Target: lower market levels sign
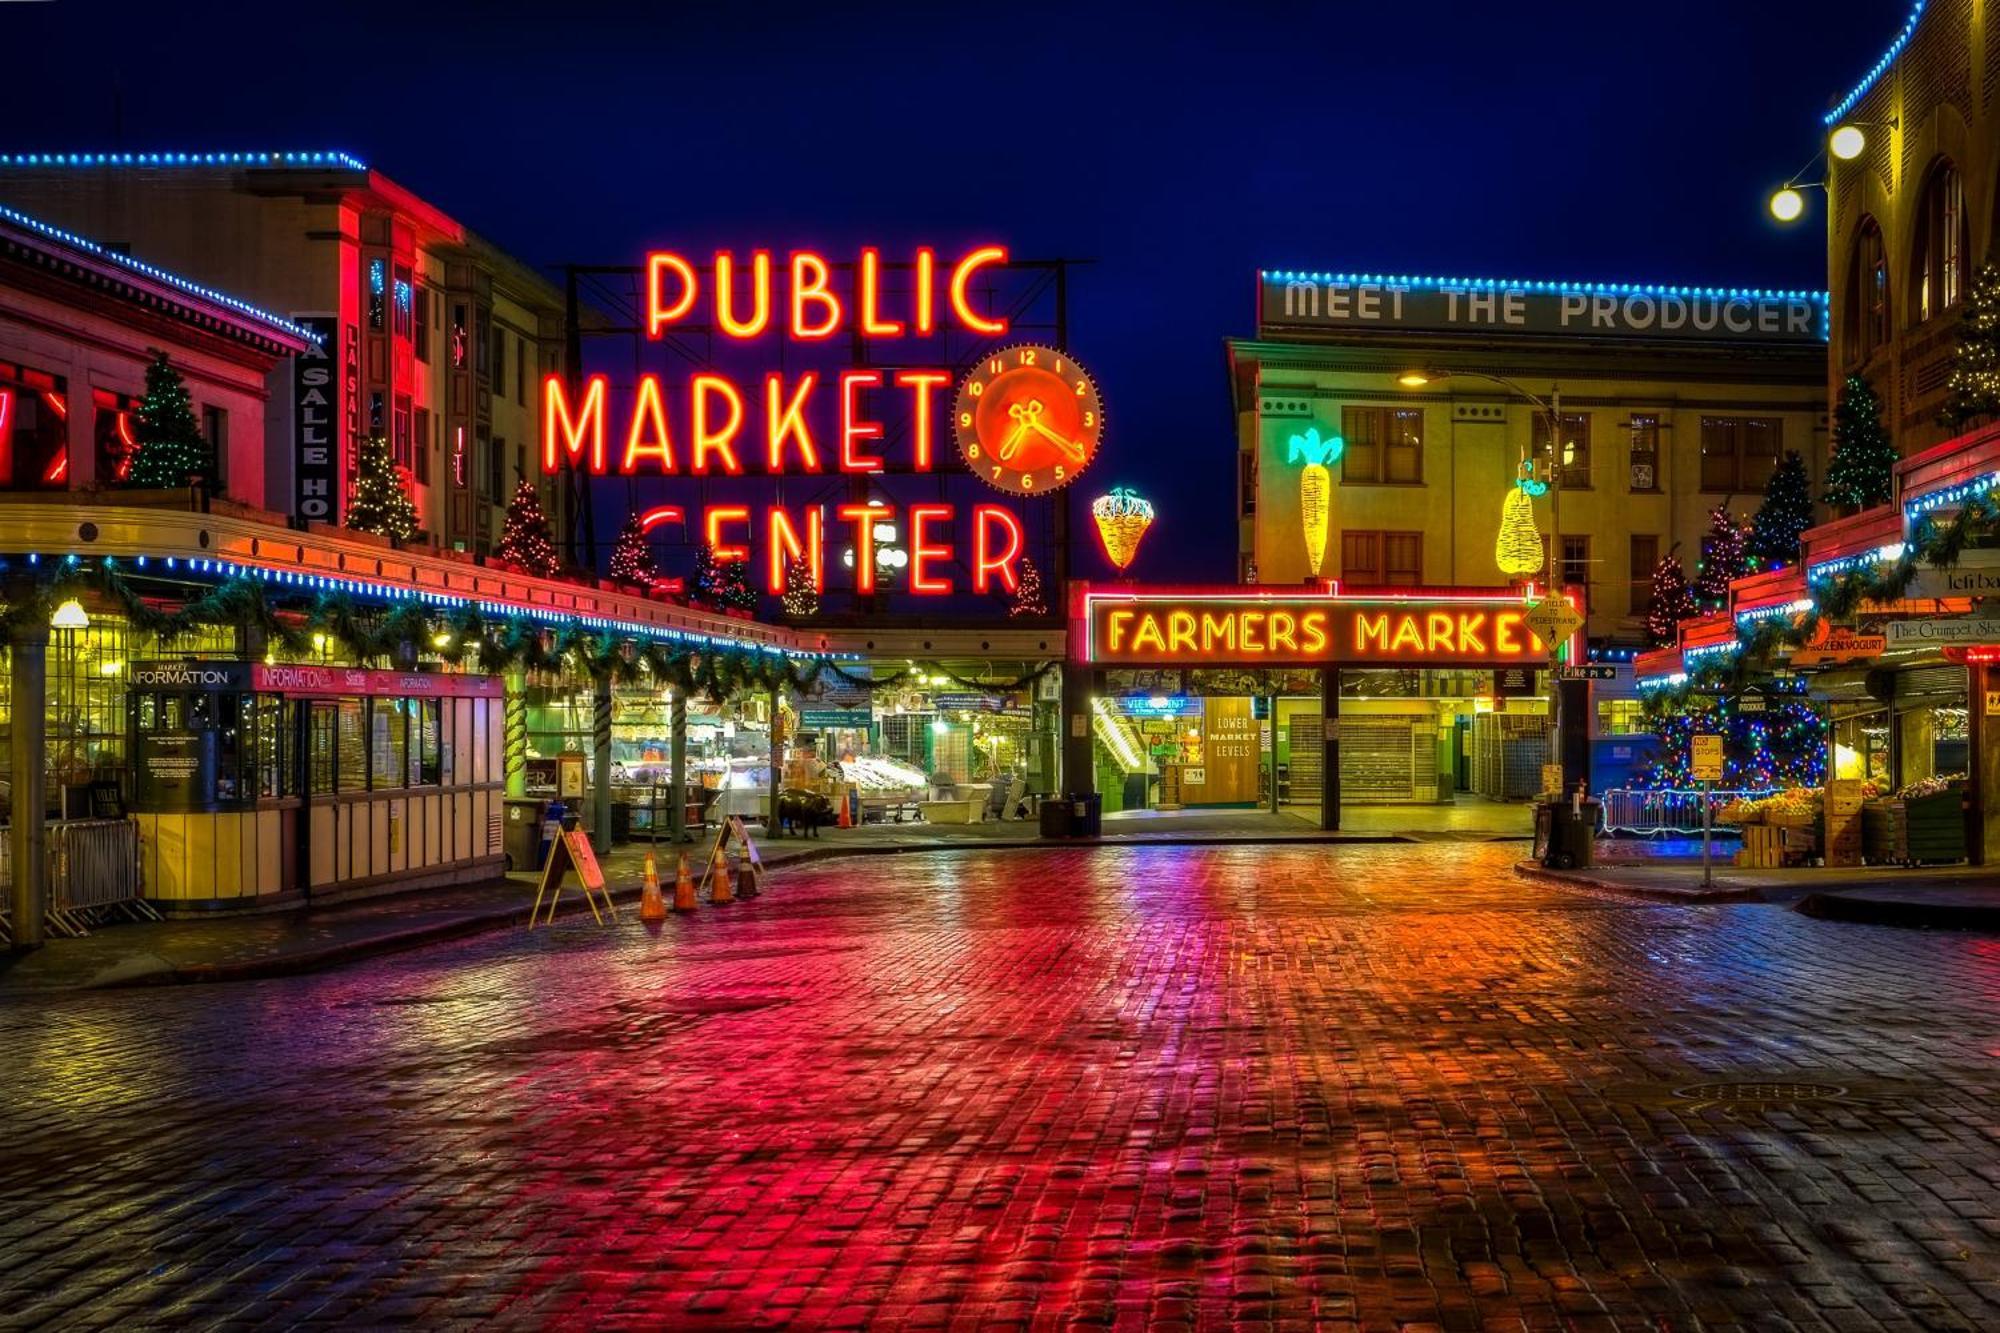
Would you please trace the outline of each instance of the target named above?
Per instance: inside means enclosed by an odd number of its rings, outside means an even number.
[[[1073,604],[1076,656],[1095,665],[1248,665],[1456,667],[1540,666],[1546,664],[1550,649],[1529,623],[1530,604],[1511,589],[1440,590],[1408,593],[1261,593],[1235,587],[1147,592],[1080,592]]]

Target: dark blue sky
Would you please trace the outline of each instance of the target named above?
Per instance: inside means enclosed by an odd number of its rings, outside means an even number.
[[[1259,266],[1794,286],[1824,283],[1822,217],[1782,232],[1763,213],[1764,195],[1816,151],[1819,113],[1877,59],[1907,14],[1905,0],[1691,0],[1674,5],[1433,3],[678,5],[533,4],[214,6],[53,1],[0,7],[0,42],[62,59],[10,61],[0,98],[9,149],[346,148],[533,263],[634,262],[646,246],[939,244],[1000,238],[1018,254],[1091,257],[1073,292],[1072,343],[1103,384],[1116,472],[1141,480],[1163,514],[1141,570],[1151,578],[1232,576],[1232,449],[1221,339],[1252,331],[1251,278]]]

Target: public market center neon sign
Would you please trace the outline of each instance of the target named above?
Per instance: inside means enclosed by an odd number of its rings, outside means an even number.
[[[1082,598],[1083,659],[1094,665],[1219,665],[1256,666],[1394,665],[1410,667],[1548,665],[1549,647],[1527,624],[1528,603],[1513,591],[1416,593],[1255,594],[1241,589],[1215,592],[1087,593]]]
[[[655,374],[640,375],[625,401],[613,405],[609,377],[591,374],[576,392],[558,374],[544,377],[543,472],[582,468],[594,475],[717,476],[884,473],[884,396],[898,396],[910,422],[907,471],[936,471],[941,414],[951,413],[952,372],[940,367],[853,367],[831,373],[770,371],[754,384],[706,369],[671,387]],[[983,271],[1006,265],[1009,252],[997,244],[942,258],[931,248],[918,248],[908,263],[909,289],[891,300],[883,292],[883,257],[874,247],[860,250],[849,282],[835,284],[832,265],[817,252],[718,251],[705,269],[674,253],[652,252],[646,262],[645,329],[654,341],[697,323],[738,344],[773,338],[810,346],[841,338],[877,343],[932,338],[954,328],[986,340],[1004,337],[1010,322],[977,309],[972,290]],[[967,532],[956,533],[957,505],[933,502],[898,508],[851,503],[832,507],[831,525],[852,529],[836,538],[853,549],[856,589],[875,591],[874,531],[878,523],[907,521],[910,592],[938,596],[958,591],[949,572],[963,554],[973,591],[1015,590],[1027,536],[1016,512],[1000,504],[973,504]],[[717,562],[754,561],[769,592],[782,593],[788,563],[805,562],[817,588],[825,588],[827,519],[820,506],[765,505],[760,519],[746,503],[716,503],[702,509],[698,530]],[[672,505],[642,515],[644,527],[686,516]]]

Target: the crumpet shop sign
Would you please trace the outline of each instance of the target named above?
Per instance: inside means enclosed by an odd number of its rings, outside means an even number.
[[[1257,665],[1546,666],[1550,649],[1527,623],[1529,606],[1517,597],[1246,596],[1239,594],[1105,594],[1084,596],[1084,658],[1094,665]]]

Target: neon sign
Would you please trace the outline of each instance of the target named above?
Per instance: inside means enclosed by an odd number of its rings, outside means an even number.
[[[1259,596],[1233,590],[1213,593],[1088,594],[1083,598],[1081,631],[1087,660],[1095,665],[1340,665],[1471,666],[1546,665],[1550,649],[1528,624],[1529,605],[1514,592],[1474,593]]]
[[[884,369],[858,365],[838,370],[773,370],[751,381],[706,368],[673,385],[654,374],[641,374],[616,403],[610,377],[594,374],[575,386],[557,374],[544,377],[542,470],[580,469],[593,475],[729,477],[934,471],[952,372],[919,365]],[[871,343],[934,337],[956,330],[987,339],[1007,334],[1008,318],[979,309],[975,286],[986,271],[1007,264],[1006,247],[989,244],[945,259],[926,246],[901,265],[911,277],[894,299],[884,290],[882,252],[864,247],[839,283],[827,258],[816,251],[716,251],[705,266],[673,252],[651,252],[646,258],[644,329],[656,341],[698,327],[740,344],[770,339],[817,345],[838,338]],[[878,524],[908,531],[907,582],[910,591],[933,596],[955,592],[948,568],[963,563],[975,592],[1016,590],[1027,539],[1019,517],[999,504],[971,505],[969,531],[953,539],[959,506],[917,503],[904,510],[878,504],[791,509],[715,503],[692,515],[716,562],[754,561],[772,595],[783,593],[786,565],[802,561],[824,589],[827,540],[843,539],[857,592],[874,592],[878,565],[872,548]],[[1021,466],[986,479],[1016,495],[1053,489],[1074,476],[1094,453],[1102,412],[1087,376],[1056,349],[1033,349],[1033,359],[1062,394],[995,396],[1033,416],[1005,452]],[[1020,348],[988,357],[959,393],[976,404],[1000,370],[1019,371]],[[892,458],[884,443],[891,414],[909,420],[908,442]],[[648,510],[641,527],[683,516],[673,505]],[[968,406],[963,424],[970,431],[980,415]]]

